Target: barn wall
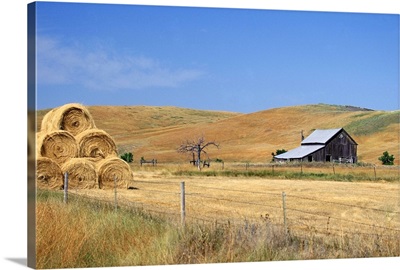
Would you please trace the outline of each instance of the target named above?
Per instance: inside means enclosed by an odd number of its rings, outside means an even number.
[[[346,158],[348,159],[353,158],[353,162],[357,162],[357,146],[349,136],[344,132],[341,132],[335,136],[332,140],[328,142],[325,148],[326,150],[326,155],[330,155],[331,157],[331,161],[334,160],[339,160],[339,158]]]
[[[312,160],[318,162],[325,161],[325,148],[323,148],[315,152],[310,156],[312,156]],[[308,161],[307,157],[305,160],[306,161]]]

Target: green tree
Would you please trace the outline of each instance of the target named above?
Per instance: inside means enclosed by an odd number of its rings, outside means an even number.
[[[394,156],[389,154],[388,151],[384,151],[382,156],[378,158],[382,163],[384,165],[394,165],[394,158],[395,160]]]
[[[275,154],[273,151],[271,154],[272,156],[272,160],[274,160],[274,156],[285,153],[286,152],[288,151],[284,149],[277,149]]]
[[[130,153],[125,153],[119,157],[121,157],[121,159],[122,159],[129,163],[133,161],[133,154],[129,152]]]

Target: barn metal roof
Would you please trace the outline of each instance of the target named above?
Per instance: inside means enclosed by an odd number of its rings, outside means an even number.
[[[322,148],[326,146],[324,145],[303,145],[299,147],[279,155],[275,156],[275,158],[282,159],[293,159],[302,158],[309,155]]]
[[[339,128],[335,129],[317,130],[316,130],[301,142],[302,146],[304,144],[324,144],[339,132],[343,128]]]

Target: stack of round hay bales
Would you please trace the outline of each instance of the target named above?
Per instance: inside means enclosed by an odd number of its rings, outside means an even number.
[[[103,130],[97,128],[93,119],[87,108],[80,104],[76,103],[71,103],[51,110],[43,118],[40,132],[37,132],[37,175],[36,179],[38,187],[43,188],[62,188],[64,180],[64,174],[68,172],[69,187],[74,188],[103,188],[114,187],[115,179],[118,187],[127,187],[129,182],[133,180],[133,173],[128,163],[118,157],[117,148],[115,143],[111,136]]]

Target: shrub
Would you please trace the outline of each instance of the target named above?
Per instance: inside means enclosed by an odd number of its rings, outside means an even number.
[[[274,160],[274,156],[282,154],[287,152],[287,150],[283,149],[277,149],[275,154],[274,152],[271,153],[272,157],[272,162]]]
[[[389,154],[388,151],[384,151],[382,156],[378,158],[382,163],[384,165],[394,165],[394,158],[395,160],[394,156]]]
[[[122,159],[129,163],[131,163],[133,160],[133,155],[130,151],[129,153],[125,153],[119,157],[121,157],[121,159]]]

